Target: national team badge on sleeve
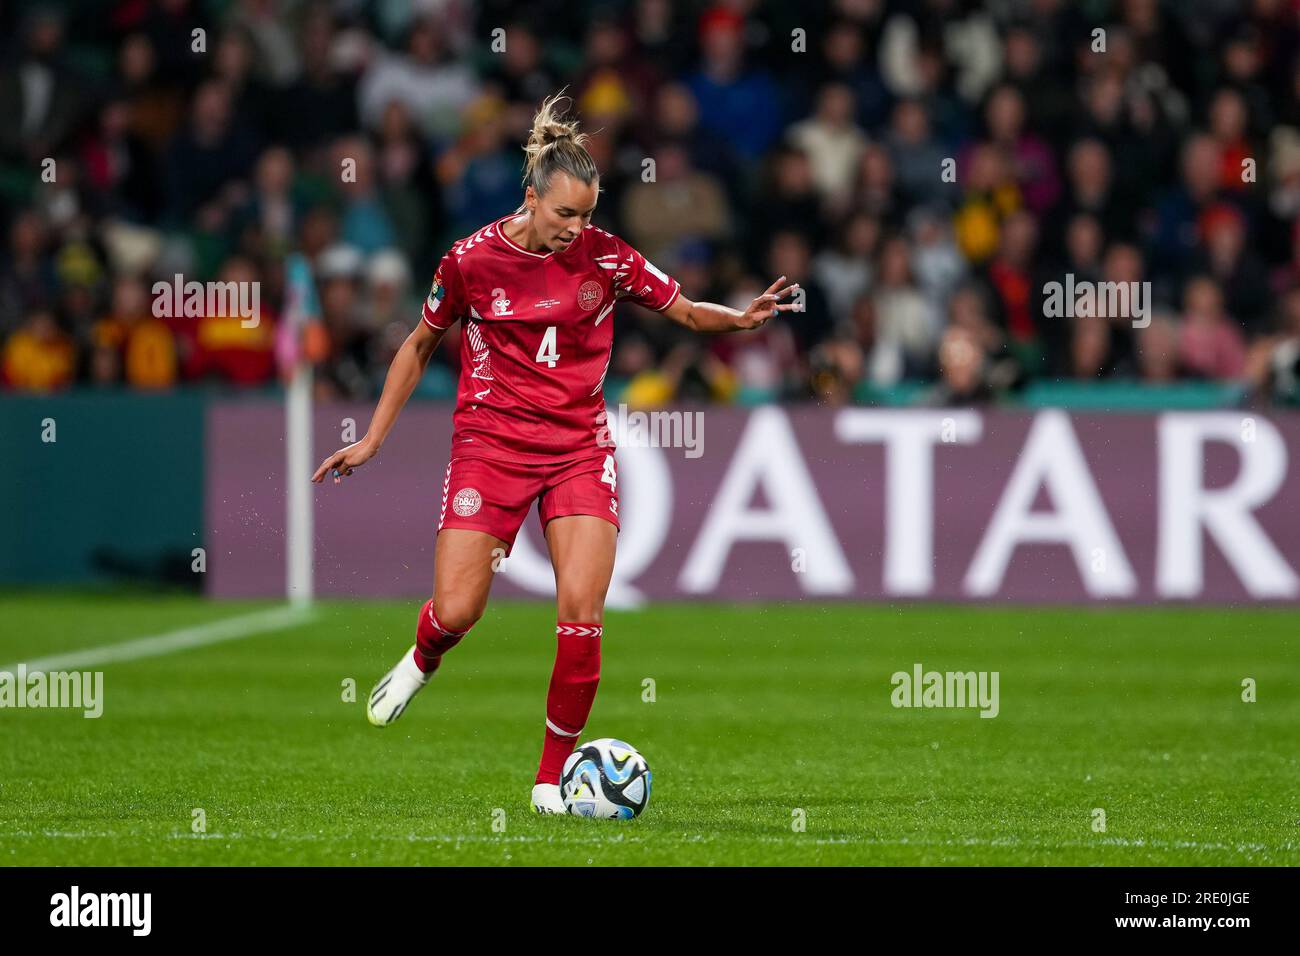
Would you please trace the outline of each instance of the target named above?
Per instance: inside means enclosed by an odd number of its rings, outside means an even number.
[[[435,274],[427,300],[427,305],[430,313],[436,313],[445,295],[445,289],[442,282],[441,273],[439,268]]]

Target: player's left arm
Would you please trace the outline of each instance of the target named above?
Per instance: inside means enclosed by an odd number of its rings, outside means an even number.
[[[802,304],[796,301],[781,303],[781,299],[799,290],[797,283],[781,288],[786,276],[781,276],[761,295],[755,298],[743,312],[720,304],[708,302],[693,302],[680,293],[662,313],[670,319],[695,331],[709,333],[719,333],[759,328],[780,311],[802,311]]]

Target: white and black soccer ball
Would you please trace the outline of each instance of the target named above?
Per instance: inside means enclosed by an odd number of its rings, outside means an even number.
[[[642,814],[650,798],[652,775],[644,758],[635,748],[623,741],[611,738],[602,738],[581,744],[565,761],[560,785],[562,799],[569,813],[584,817],[619,819],[629,819]]]

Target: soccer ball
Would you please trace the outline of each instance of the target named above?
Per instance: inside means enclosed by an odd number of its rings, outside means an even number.
[[[620,739],[600,738],[580,745],[565,761],[560,785],[562,798],[568,812],[577,816],[616,819],[629,819],[639,815],[645,809],[650,797],[652,776],[644,757],[633,747]]]

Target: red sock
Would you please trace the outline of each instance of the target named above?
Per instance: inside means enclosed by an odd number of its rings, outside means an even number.
[[[545,737],[536,783],[558,784],[565,760],[572,752],[585,725],[595,697],[600,673],[600,646],[603,629],[600,625],[566,622],[557,623],[557,653],[547,697]]]
[[[442,655],[457,644],[469,631],[456,632],[448,630],[440,624],[434,612],[433,600],[431,599],[422,607],[417,628],[416,645],[413,658],[418,668],[426,674],[431,674],[439,667]]]

